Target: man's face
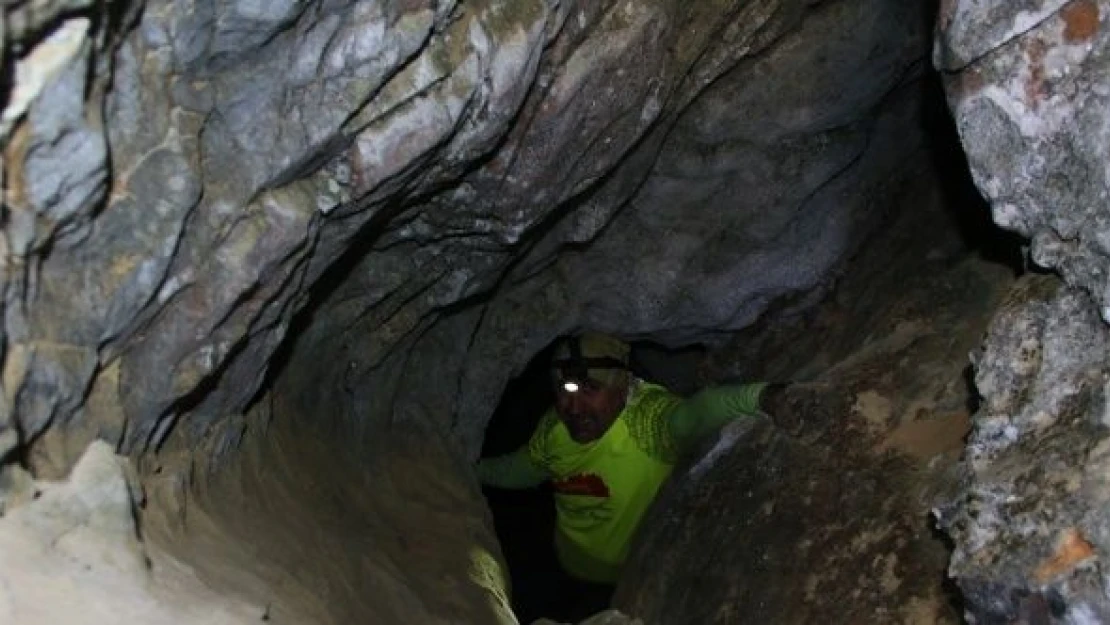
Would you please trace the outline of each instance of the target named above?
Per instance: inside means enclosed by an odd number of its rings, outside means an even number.
[[[602,437],[617,418],[624,406],[627,395],[627,385],[604,386],[587,380],[579,383],[577,392],[568,392],[561,382],[556,384],[556,394],[555,409],[561,421],[566,425],[571,437],[575,442],[584,443],[594,441]]]

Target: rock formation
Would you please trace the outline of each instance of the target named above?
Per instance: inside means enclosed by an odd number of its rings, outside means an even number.
[[[414,516],[436,518],[424,496],[444,490],[460,511],[476,495],[466,471],[506,382],[558,334],[589,326],[674,347],[697,343],[714,349],[719,372],[841,381],[860,364],[858,329],[888,316],[845,305],[808,327],[798,321],[831,293],[853,293],[852,275],[894,288],[900,237],[891,225],[923,207],[982,212],[981,205],[927,195],[945,184],[937,125],[929,120],[931,4],[883,0],[604,0],[272,0],[5,0],[0,3],[0,174],[3,184],[1,300],[0,493],[9,527],[43,503],[19,498],[17,485],[44,484],[69,474],[93,440],[135,461],[146,494],[132,490],[131,501],[168,551],[193,539],[182,511],[226,541],[286,534],[235,527],[233,494],[270,462],[320,456],[319,440],[356,475],[387,476],[419,455],[400,443],[414,435],[445,456],[436,475],[413,476],[413,507],[389,517],[390,498],[367,497],[335,512],[327,501],[361,496],[352,481],[290,520],[383,515],[366,536],[381,537]],[[956,489],[937,505],[936,519],[955,541],[950,571],[978,622],[1110,620],[1099,559],[1110,545],[1103,507],[1105,324],[1110,321],[1105,49],[1107,0],[942,1],[931,62],[939,70],[973,176],[997,223],[1030,239],[1030,261],[1063,277],[1028,277],[1001,306],[975,359],[975,382],[982,399]],[[901,450],[894,432],[922,421],[904,398],[923,390],[906,379],[943,379],[930,406],[961,403],[966,334],[926,354],[903,352],[941,338],[915,328],[875,327],[918,367],[884,390],[852,386],[853,396],[894,402],[884,426],[869,434]],[[465,540],[431,559],[465,580],[457,608],[505,617],[498,556],[481,510],[467,510]],[[406,538],[361,551],[381,581],[406,579]],[[1001,272],[995,281],[965,289],[964,318],[938,316],[966,330],[987,319],[983,307],[1010,279]],[[342,623],[370,613],[350,586],[348,603],[273,607]],[[226,607],[254,614],[281,579],[244,573],[242,595]],[[401,584],[428,615],[443,615],[442,587]],[[302,488],[312,500],[316,481],[295,471],[296,480],[259,486],[258,493]],[[273,569],[295,570],[294,555],[274,549]],[[210,581],[222,579],[219,559],[196,569]],[[925,257],[956,258],[941,242]],[[484,553],[473,576],[469,545]],[[134,548],[133,526],[115,543]]]

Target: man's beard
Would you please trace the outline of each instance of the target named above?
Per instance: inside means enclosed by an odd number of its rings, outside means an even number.
[[[566,420],[565,423],[572,439],[580,443],[593,441],[600,437],[605,431],[604,420],[596,416],[590,415],[569,415]]]

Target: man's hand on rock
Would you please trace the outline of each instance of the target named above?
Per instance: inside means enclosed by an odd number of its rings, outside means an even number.
[[[791,386],[783,383],[771,383],[766,386],[760,396],[760,409],[769,416],[774,424],[779,428],[794,436],[798,436],[805,425],[804,415],[799,412],[796,398],[791,390]]]

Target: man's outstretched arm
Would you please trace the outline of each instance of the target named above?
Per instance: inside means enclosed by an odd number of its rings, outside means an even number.
[[[524,489],[538,486],[550,478],[549,473],[541,466],[532,461],[527,445],[512,453],[480,460],[477,466],[477,472],[480,482],[484,485],[509,489]]]
[[[674,439],[677,450],[682,453],[688,450],[698,441],[734,419],[758,415],[761,410],[761,397],[776,394],[783,385],[760,383],[721,386],[704,389],[676,405],[668,415],[669,429]]]

